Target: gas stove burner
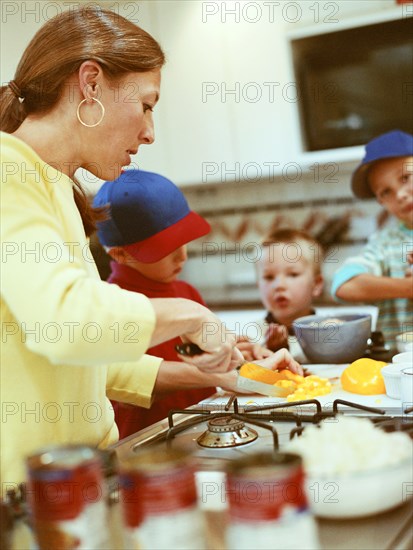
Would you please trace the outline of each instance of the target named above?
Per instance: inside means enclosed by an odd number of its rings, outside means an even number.
[[[218,417],[208,421],[208,430],[201,435],[197,440],[198,444],[203,447],[216,448],[223,448],[240,446],[252,442],[258,438],[258,433],[251,428],[245,426],[244,422],[235,418],[225,416],[221,417]]]

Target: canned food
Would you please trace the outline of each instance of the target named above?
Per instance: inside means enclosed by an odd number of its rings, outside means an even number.
[[[110,548],[107,514],[105,482],[103,478],[101,460],[97,451],[88,446],[59,446],[47,448],[27,458],[28,479],[27,497],[36,539],[41,550],[101,549]]]
[[[158,550],[202,550],[206,548],[203,519],[197,504],[197,496],[194,471],[188,453],[179,450],[151,449],[140,453],[124,462],[121,466],[120,480],[121,494],[125,531],[126,547]]]
[[[227,547],[236,550],[248,550],[252,548],[259,550],[292,550],[319,549],[316,525],[308,507],[304,487],[304,476],[301,457],[299,455],[283,453],[259,453],[231,462],[227,470],[227,493],[229,508],[229,523],[227,531]]]

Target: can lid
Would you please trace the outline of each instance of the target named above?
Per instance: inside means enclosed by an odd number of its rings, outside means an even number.
[[[139,450],[136,454],[128,456],[121,462],[120,467],[121,471],[141,471],[150,473],[151,472],[160,472],[171,468],[189,465],[191,456],[191,454],[182,449],[168,449],[166,450],[160,446],[154,446],[149,449]]]
[[[100,459],[95,449],[92,447],[84,445],[67,445],[63,446],[57,445],[41,449],[35,454],[31,455],[26,459],[27,465],[29,469],[36,469],[60,467],[65,467],[70,468],[91,460]]]

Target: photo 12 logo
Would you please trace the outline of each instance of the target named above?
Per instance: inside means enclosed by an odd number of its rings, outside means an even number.
[[[231,163],[222,161],[218,162],[210,160],[203,162],[201,168],[202,175],[201,182],[213,181],[241,183],[239,182],[257,183],[264,180],[272,183],[277,180],[283,183],[297,183],[303,180],[305,172],[307,182],[312,179],[314,183],[338,184],[339,165],[333,162],[322,164],[318,163],[314,163],[306,169],[296,162],[287,162],[283,164],[277,161],[265,161],[260,163],[254,162],[237,162]],[[312,174],[309,179],[308,175],[309,171]]]
[[[278,81],[271,81],[259,82],[255,81],[243,82],[222,82],[206,81],[202,83],[202,103],[214,102],[227,103],[246,103],[253,104],[261,102],[272,104],[283,101],[292,104],[298,103],[302,99],[303,95],[302,91],[295,81],[282,83]],[[310,95],[312,103],[317,104],[337,103],[338,99],[338,87],[336,83],[334,81],[311,85],[308,92]]]
[[[340,11],[339,2],[310,2],[262,1],[258,2],[230,1],[217,1],[213,2],[203,2],[201,7],[203,23],[219,22],[224,23],[239,23],[243,22],[252,24],[259,23],[274,23],[281,21],[292,24],[299,22],[304,19],[309,23],[317,23],[321,22],[329,24],[335,24],[339,23],[338,16]]]
[[[110,0],[102,3],[93,2],[47,1],[49,2],[39,1],[3,1],[1,4],[1,22],[5,24],[13,22],[17,20],[24,24],[29,23],[43,23],[67,11],[74,13],[75,10],[82,9],[94,8],[98,10],[109,10],[139,25],[139,14],[140,6],[138,2],[111,2]]]

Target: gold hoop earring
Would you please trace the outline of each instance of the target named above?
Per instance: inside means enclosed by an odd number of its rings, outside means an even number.
[[[102,113],[100,119],[94,124],[88,124],[84,122],[81,118],[80,113],[80,109],[83,103],[87,102],[87,99],[82,100],[79,104],[77,108],[77,117],[80,123],[84,126],[90,128],[95,127],[99,125],[103,119],[105,114],[105,109],[101,101],[93,97],[91,99],[97,103],[100,107],[102,111]]]

